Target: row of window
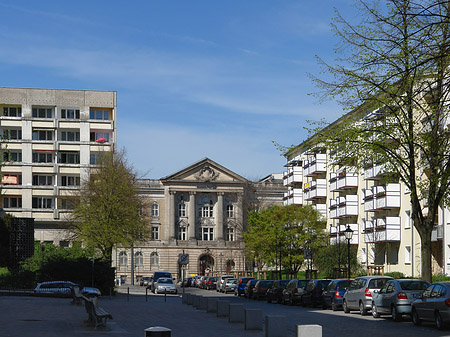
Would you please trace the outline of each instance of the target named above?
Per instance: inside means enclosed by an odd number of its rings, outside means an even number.
[[[32,197],[32,208],[39,209],[54,209],[54,199],[50,197]],[[3,199],[3,208],[22,208],[22,197],[18,196],[4,196]],[[68,198],[61,198],[58,205],[60,209],[74,209],[75,205],[75,200]]]
[[[75,151],[73,152],[65,151],[67,152],[60,152],[58,155],[58,163],[69,164],[80,164],[80,153]],[[56,157],[54,152],[32,152],[32,163],[55,163],[55,157]],[[11,150],[13,151],[3,152],[3,160],[6,162],[22,162],[22,154],[20,150]],[[90,164],[93,165],[99,164],[100,158],[100,153],[90,153]]]
[[[54,186],[54,175],[32,175],[32,185],[37,186]],[[22,174],[13,174],[5,173],[1,179],[1,185],[22,185]],[[69,176],[63,175],[65,176],[61,176],[60,186],[80,186],[80,176]]]
[[[32,134],[32,140],[45,141],[54,141],[54,130],[42,129],[33,129]],[[22,133],[21,129],[3,129],[3,138],[7,140],[22,140]],[[111,133],[109,132],[90,132],[90,142],[109,142]],[[80,131],[61,131],[59,140],[64,141],[80,141]]]
[[[214,227],[201,227],[201,241],[214,241]],[[178,240],[184,240],[182,241],[188,240],[187,226],[179,226],[178,229]],[[151,229],[151,240],[159,240],[159,233],[160,225],[153,225]],[[235,228],[231,227],[227,227],[226,240],[228,241],[235,241]]]
[[[142,252],[136,252],[134,255],[134,263],[136,267],[143,267],[144,263],[144,257]],[[152,252],[150,255],[150,267],[153,268],[158,268],[159,266],[159,254],[156,252]],[[127,252],[123,251],[119,253],[119,266],[124,267],[128,265],[128,256]]]
[[[32,118],[53,118],[54,114],[54,108],[44,107],[36,107],[32,109]],[[111,111],[110,109],[90,109],[90,119],[103,120],[109,120]],[[61,119],[80,119],[80,109],[61,109]],[[3,108],[3,116],[14,117],[22,117],[22,108],[20,107],[8,106]]]
[[[213,217],[213,206],[205,205],[207,206],[202,206],[198,208],[198,217],[202,218],[207,217]],[[186,217],[186,204],[183,202],[178,204],[178,216],[181,217]],[[159,217],[159,206],[156,202],[152,205],[151,216],[154,217]],[[230,204],[226,206],[226,211],[227,217],[232,218],[234,217],[234,206]]]

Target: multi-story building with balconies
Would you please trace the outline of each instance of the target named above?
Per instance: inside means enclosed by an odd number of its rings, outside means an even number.
[[[2,175],[2,206],[4,211],[18,217],[34,218],[35,228],[35,239],[44,242],[50,242],[63,246],[70,245],[63,224],[72,207],[73,191],[80,187],[80,182],[88,172],[89,167],[97,161],[101,151],[113,151],[116,143],[116,92],[106,91],[6,88],[0,88],[0,133],[4,139],[3,148],[4,165],[1,169]]]

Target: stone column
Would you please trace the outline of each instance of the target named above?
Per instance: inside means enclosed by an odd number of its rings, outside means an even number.
[[[189,222],[188,231],[188,237],[189,241],[197,242],[196,241],[196,237],[197,239],[196,232],[196,197],[195,199],[196,192],[190,192],[189,202],[188,207],[188,224]]]
[[[217,195],[218,199],[217,204],[217,208],[216,217],[217,215],[216,222],[217,227],[216,236],[216,240],[219,241],[223,241],[224,237],[223,232],[224,232],[223,221],[224,216],[223,203],[223,197],[224,193],[222,192],[218,192]]]
[[[169,195],[168,214],[169,236],[169,241],[174,241],[175,239],[175,210],[174,212],[175,206],[175,191],[169,191]]]

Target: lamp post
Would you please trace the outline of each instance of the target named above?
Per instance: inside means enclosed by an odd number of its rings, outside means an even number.
[[[281,281],[282,277],[282,245],[281,240],[277,245],[277,246],[279,250],[279,278]]]
[[[348,224],[347,227],[345,231],[344,232],[345,238],[347,239],[348,249],[348,279],[350,279],[350,244],[350,240],[351,240],[353,235],[353,231]]]

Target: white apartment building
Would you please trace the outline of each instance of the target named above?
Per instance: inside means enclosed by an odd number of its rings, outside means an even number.
[[[71,198],[91,165],[96,163],[101,152],[114,150],[116,142],[116,92],[112,91],[4,88],[0,89],[0,132],[4,140],[3,148],[4,164],[1,168],[2,176],[2,206],[4,211],[18,217],[35,218],[35,240],[52,243],[63,246],[70,245],[62,225],[72,207]]]
[[[286,154],[287,162],[283,180],[288,189],[284,196],[284,204],[312,204],[327,220],[331,243],[335,244],[339,242],[345,248],[347,244],[343,231],[349,226],[353,231],[353,237],[349,243],[357,246],[359,260],[366,266],[368,272],[382,269],[386,272],[400,271],[407,276],[419,277],[421,273],[420,236],[412,225],[409,192],[405,185],[397,181],[387,182],[382,177],[387,173],[382,165],[372,165],[359,172],[347,167],[341,167],[330,162],[330,153],[319,144],[315,144],[309,139]],[[433,274],[440,273],[450,274],[450,218],[448,209],[440,209],[432,239]],[[340,265],[345,268],[345,261]]]

